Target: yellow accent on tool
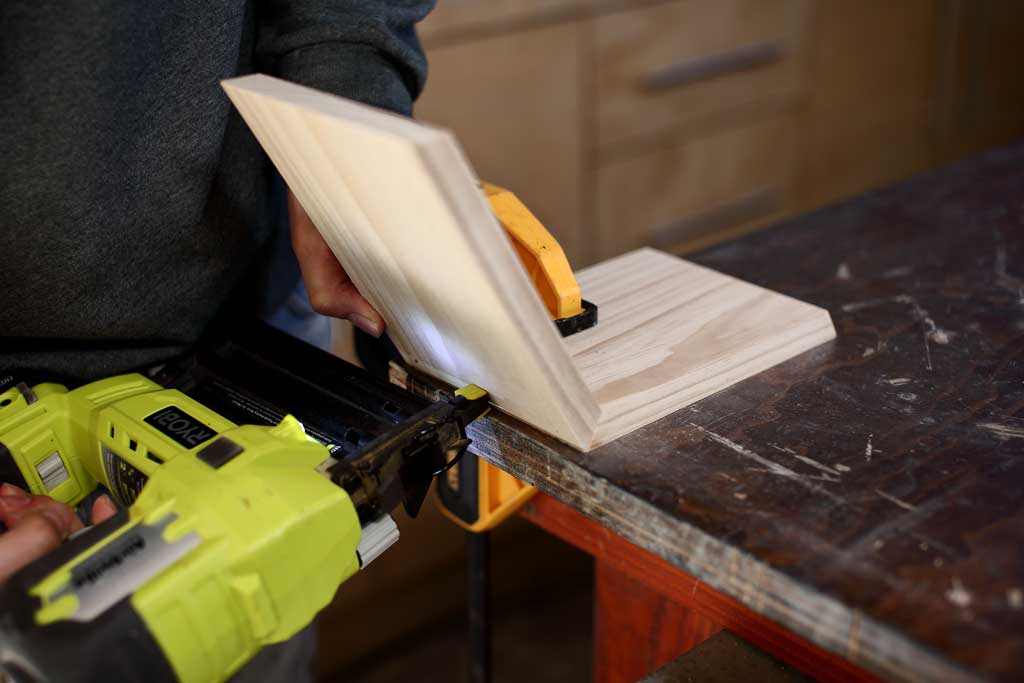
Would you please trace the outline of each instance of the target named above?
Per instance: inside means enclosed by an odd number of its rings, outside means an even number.
[[[563,250],[553,236],[512,192],[488,183],[482,183],[482,188],[496,215],[505,230],[544,304],[563,336],[588,328],[596,324],[596,307],[582,300],[580,289]],[[437,493],[442,513],[464,529],[474,532],[487,531],[496,527],[528,501],[538,490],[480,458],[467,456],[438,480]]]

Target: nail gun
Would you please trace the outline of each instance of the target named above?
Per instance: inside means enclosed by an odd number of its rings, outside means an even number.
[[[359,368],[265,326],[253,324],[205,345],[194,356],[148,373],[116,376],[71,389],[53,383],[20,381],[13,373],[0,380],[0,478],[73,505],[102,484],[123,508],[116,516],[83,532],[52,553],[21,570],[0,587],[0,680],[18,683],[41,681],[216,681],[226,679],[266,644],[285,640],[302,628],[330,601],[339,585],[397,540],[398,530],[388,513],[400,503],[415,516],[434,477],[458,462],[468,444],[464,427],[487,410],[487,394],[473,385],[462,388],[449,400],[432,403],[367,374]]]

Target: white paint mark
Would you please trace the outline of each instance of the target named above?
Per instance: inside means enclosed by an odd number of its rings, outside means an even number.
[[[809,457],[804,455],[794,454],[793,457],[802,462],[814,468],[827,473],[839,476],[841,474],[838,469],[833,468]]]
[[[844,262],[839,264],[837,268],[835,277],[839,280],[850,280],[852,276],[851,271],[847,263]]]
[[[933,370],[932,358],[930,348],[930,341],[942,345],[947,345],[955,334],[938,327],[926,310],[922,308],[915,298],[906,294],[896,296],[848,303],[841,308],[845,312],[853,312],[890,303],[902,303],[910,306],[913,318],[920,324],[924,344],[926,367],[929,371]]]
[[[840,480],[829,474],[821,473],[823,474],[805,475],[799,475],[803,479],[807,481],[824,481],[832,483],[838,482]],[[757,467],[759,468],[749,467],[745,471],[773,474],[777,474],[767,468]]]
[[[735,492],[733,495],[735,498],[742,501],[747,499],[747,494],[740,492]]]
[[[854,312],[890,303],[910,303],[913,298],[908,295],[898,295],[893,297],[880,298],[854,302],[851,302],[842,306],[843,312]]]
[[[743,446],[723,436],[708,430],[691,422],[690,425],[698,430],[714,442],[734,452],[763,466],[768,473],[790,479],[814,491],[825,495],[835,502],[840,501],[839,497],[813,482],[813,477],[802,475],[785,466],[766,458]],[[835,481],[830,479],[824,479],[828,481]],[[822,480],[823,476],[816,479]]]
[[[965,588],[959,578],[955,577],[952,580],[952,588],[948,590],[944,594],[947,600],[958,607],[965,608],[971,604],[973,597]]]
[[[874,450],[872,442],[873,434],[869,434],[866,445],[865,450],[865,459],[870,462],[871,458],[873,454]]]
[[[832,475],[840,476],[840,471],[812,458],[800,454],[787,447],[782,447],[770,442],[769,446],[781,452],[786,453],[796,459],[814,468]],[[829,481],[837,481],[830,479],[825,479]]]
[[[1010,292],[1016,296],[1018,304],[1024,305],[1024,281],[1008,273],[1007,256],[1007,252],[1004,246],[997,247],[993,269],[996,277],[996,284],[1000,287]]]
[[[842,472],[847,472],[852,471],[850,467],[844,464],[837,464],[834,466],[837,471]]]
[[[862,354],[862,357],[866,358],[871,356],[875,354],[877,350],[871,347],[867,347],[869,348],[865,348]]]
[[[1024,590],[1015,587],[1007,590],[1007,601],[1011,608],[1018,610],[1024,607]]]
[[[884,378],[879,382],[883,382],[895,387],[902,386],[908,384],[912,381],[910,378],[902,377],[896,378]]]
[[[908,511],[915,511],[917,507],[909,503],[878,489],[874,489],[876,494],[885,499]]]
[[[899,399],[905,401],[910,402],[914,402],[918,399],[918,395],[914,393],[908,392],[902,392],[897,395]]]
[[[1002,442],[1014,438],[1024,438],[1024,428],[1013,427],[996,423],[985,422],[987,423],[978,423],[976,426],[989,432]]]

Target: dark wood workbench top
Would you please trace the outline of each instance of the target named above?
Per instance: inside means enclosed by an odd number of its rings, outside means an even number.
[[[479,454],[707,583],[818,644],[888,679],[915,681],[1024,681],[1024,145],[1002,150],[796,220],[698,255],[694,261],[829,309],[839,338],[586,455],[575,451],[510,418],[500,415],[481,423],[473,434]]]

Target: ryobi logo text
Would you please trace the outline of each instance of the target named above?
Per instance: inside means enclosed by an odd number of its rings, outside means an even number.
[[[181,409],[174,406],[167,406],[145,418],[145,422],[151,425],[186,448],[190,449],[195,447],[215,436],[215,431]]]

